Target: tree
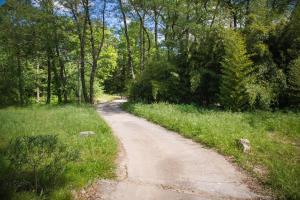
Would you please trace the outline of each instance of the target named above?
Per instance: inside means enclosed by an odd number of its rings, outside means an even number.
[[[90,7],[89,0],[84,0],[83,3],[84,8],[86,17],[87,17],[87,21],[89,26],[90,34],[91,56],[92,54],[92,64],[90,76],[90,88],[89,95],[90,93],[89,100],[89,101],[92,105],[94,102],[94,84],[96,69],[97,71],[99,57],[101,53],[104,42],[105,36],[105,16],[106,4],[106,0],[104,0],[103,4],[102,15],[102,19],[101,38],[98,45],[96,44],[95,33],[94,28],[97,26],[93,24],[92,18],[91,20]]]
[[[225,54],[222,63],[222,70],[220,90],[220,101],[221,105],[228,109],[235,110],[233,111],[246,109],[248,103],[248,99],[246,90],[246,86],[249,80],[249,75],[251,71],[251,67],[252,63],[249,58],[246,51],[245,42],[242,36],[238,32],[232,31],[228,31],[225,38]]]
[[[134,70],[132,63],[132,58],[131,45],[128,33],[128,28],[126,16],[125,11],[122,0],[119,0],[119,5],[123,20],[124,26],[124,31],[127,44],[127,48],[128,68],[130,69],[131,73],[132,79],[135,79],[135,75]]]

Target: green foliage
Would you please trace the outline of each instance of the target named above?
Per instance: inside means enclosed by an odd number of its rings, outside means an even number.
[[[161,60],[157,61],[151,60],[147,65],[141,76],[134,82],[132,84],[129,90],[129,96],[130,100],[137,101],[151,102],[156,101],[165,101],[176,102],[179,100],[177,95],[178,93],[177,89],[179,81],[178,75],[175,68],[172,64],[165,60]]]
[[[43,192],[48,193],[51,189],[60,185],[64,178],[63,176],[66,168],[69,163],[79,158],[79,152],[72,150],[60,141],[56,135],[37,135],[33,136],[19,136],[11,140],[4,153],[9,163],[9,171],[10,173],[6,184],[12,184],[12,187],[17,191],[25,190],[30,191],[34,190],[37,194]]]
[[[289,67],[288,79],[289,93],[289,99],[291,104],[297,106],[299,106],[300,104],[300,58],[299,56],[296,60],[292,61]]]
[[[291,111],[284,112],[280,111],[274,112],[263,111],[247,112],[232,112],[201,108],[191,105],[184,105],[161,103],[154,104],[128,103],[123,107],[130,112],[151,121],[182,134],[182,135],[213,148],[225,155],[232,156],[237,163],[256,177],[267,187],[271,187],[279,199],[293,199],[295,200],[300,198],[299,183],[300,174],[299,159],[300,125],[300,113],[291,112]],[[245,154],[240,150],[235,141],[241,138],[245,138],[249,139],[251,146],[251,150],[249,154]]]
[[[225,54],[222,63],[222,74],[220,88],[220,101],[221,105],[228,109],[235,110],[241,110],[245,109],[248,105],[248,97],[246,89],[246,86],[249,81],[249,75],[251,71],[251,67],[252,63],[249,58],[247,54],[244,41],[242,37],[239,33],[233,31],[229,31],[226,35],[224,43],[225,43]]]
[[[199,34],[199,41],[194,42],[191,47],[191,55],[190,60],[192,68],[191,73],[191,87],[193,99],[197,104],[204,105],[208,105],[213,104],[217,102],[218,98],[220,79],[220,74],[221,64],[222,58],[224,54],[223,33],[222,28],[208,28],[203,30],[201,29],[196,31],[196,34]]]

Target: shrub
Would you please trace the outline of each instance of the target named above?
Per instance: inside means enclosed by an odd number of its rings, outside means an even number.
[[[293,61],[292,62],[289,67],[288,79],[289,93],[289,100],[292,105],[293,105],[299,106],[300,104],[300,57],[299,57]]]
[[[63,183],[63,174],[68,163],[77,159],[79,155],[77,151],[71,150],[64,144],[59,141],[57,136],[53,135],[39,135],[35,136],[20,136],[10,141],[10,142],[6,149],[4,156],[8,162],[8,173],[6,178],[7,180],[6,188],[11,190],[12,189],[18,191],[31,191],[33,190],[37,193],[47,192],[56,186]]]
[[[133,83],[129,89],[129,99],[135,101],[141,101],[149,103],[155,101],[163,101],[178,102],[178,91],[179,80],[178,75],[176,72],[176,68],[170,63],[164,60],[160,60],[158,61],[153,61],[149,62],[141,76]]]
[[[248,99],[246,90],[246,86],[249,81],[249,75],[251,68],[252,63],[249,58],[249,56],[246,51],[245,42],[242,36],[238,33],[234,31],[229,31],[226,35],[224,43],[225,45],[225,53],[222,64],[222,70],[220,90],[220,101],[222,105],[227,109],[236,110],[242,110],[246,108],[248,103]]]

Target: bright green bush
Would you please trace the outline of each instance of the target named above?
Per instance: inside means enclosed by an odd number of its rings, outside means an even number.
[[[170,63],[164,60],[157,61],[151,61],[146,67],[144,71],[140,77],[133,83],[129,89],[129,99],[135,101],[151,102],[156,101],[164,101],[177,102],[179,97],[178,96],[177,85],[178,87],[178,75],[176,72],[176,68]]]
[[[249,58],[246,51],[245,42],[242,36],[238,33],[234,31],[227,31],[225,38],[225,54],[222,63],[222,71],[220,89],[220,101],[221,105],[227,109],[236,110],[242,110],[246,108],[249,102],[246,89],[246,86],[249,81],[249,75],[251,68],[252,63]]]

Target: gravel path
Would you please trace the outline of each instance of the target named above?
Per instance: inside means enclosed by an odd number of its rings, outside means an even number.
[[[221,155],[177,134],[145,120],[134,116],[125,112],[120,109],[121,101],[115,101],[110,103],[105,103],[97,105],[97,110],[109,125],[120,142],[121,149],[119,157],[119,179],[116,181],[99,181],[94,189],[94,199],[127,200],[177,200],[182,199],[186,200],[199,199],[255,199],[259,197],[247,187],[244,181],[247,177],[239,171]]]

